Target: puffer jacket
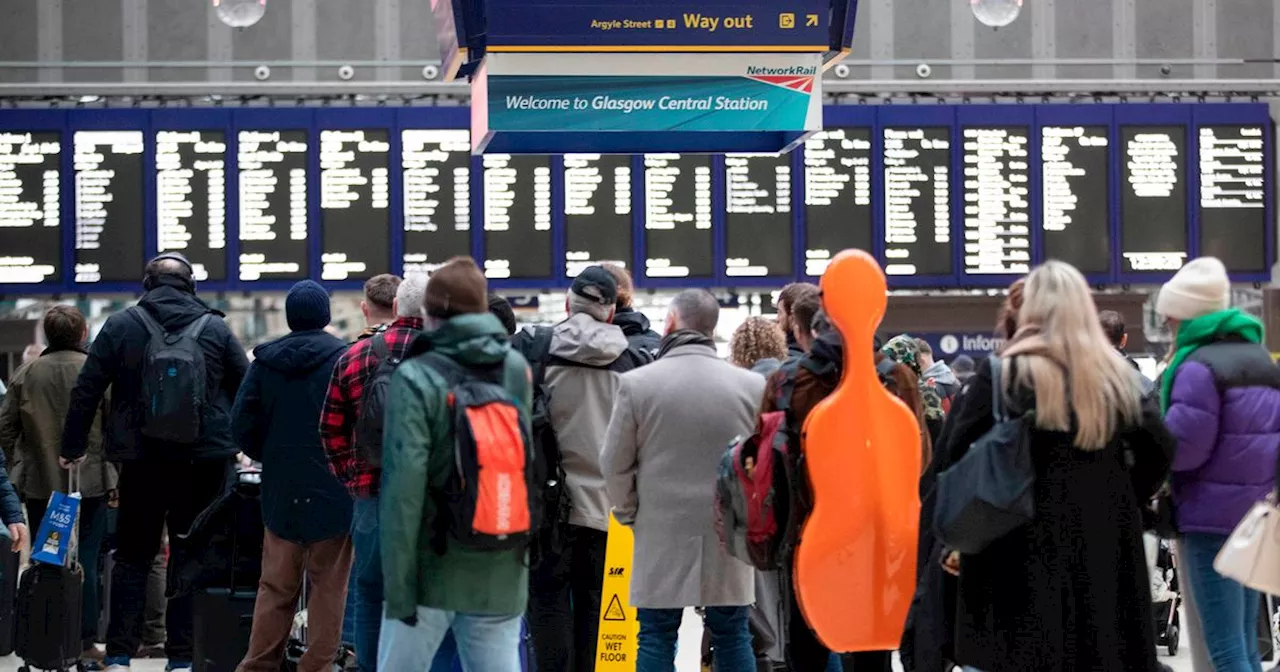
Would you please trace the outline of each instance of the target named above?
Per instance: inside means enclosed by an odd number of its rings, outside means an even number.
[[[1209,344],[1193,351],[1175,371],[1163,374],[1174,376],[1165,423],[1179,443],[1172,467],[1176,526],[1180,531],[1229,535],[1254,503],[1263,499],[1274,489],[1280,446],[1280,371],[1261,345],[1230,339]]]
[[[319,329],[294,333],[254,348],[255,357],[233,406],[233,436],[246,454],[263,463],[262,502],[264,523],[276,537],[303,545],[344,535],[349,531],[352,512],[351,497],[330,470],[320,440],[319,423],[331,370],[347,344]]]
[[[621,328],[630,345],[647,352],[652,357],[656,358],[661,342],[661,336],[651,328],[649,319],[643,314],[630,307],[624,307],[616,310],[612,323]]]

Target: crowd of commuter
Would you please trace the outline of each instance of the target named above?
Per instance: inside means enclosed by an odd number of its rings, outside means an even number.
[[[754,567],[729,551],[717,526],[715,482],[726,447],[781,412],[788,444],[804,449],[799,427],[844,377],[845,342],[824,311],[818,286],[793,282],[777,296],[777,318],[749,317],[732,332],[727,361],[716,353],[719,301],[705,290],[685,290],[672,299],[661,337],[632,305],[632,278],[619,265],[588,266],[567,287],[564,321],[519,331],[512,306],[488,290],[483,271],[469,258],[453,258],[429,275],[378,276],[366,282],[361,307],[366,327],[351,345],[330,334],[330,296],[314,281],[298,282],[283,301],[289,334],[245,352],[217,311],[198,299],[191,266],[181,255],[164,254],[147,264],[141,302],[110,317],[86,349],[90,329],[76,308],[56,305],[43,318],[46,349],[13,374],[0,413],[0,444],[12,470],[0,467],[0,514],[16,550],[27,545],[52,493],[68,491],[70,470],[80,475],[79,555],[84,571],[82,640],[85,662],[124,672],[147,643],[149,578],[168,529],[174,545],[250,460],[261,469],[261,567],[250,637],[239,671],[279,671],[289,648],[300,595],[307,594],[307,637],[296,670],[329,670],[350,645],[359,671],[449,670],[455,657],[475,672],[585,672],[594,669],[611,517],[635,533],[629,605],[639,610],[637,672],[671,672],[685,609],[698,608],[708,635],[704,661],[720,672],[755,670],[889,672],[894,651],[832,652],[810,626],[792,588],[792,546],[773,570]],[[906,333],[877,340],[871,356],[880,382],[914,417],[921,460],[917,586],[897,658],[910,672],[1158,671],[1145,532],[1174,538],[1197,672],[1257,672],[1258,594],[1216,573],[1213,561],[1251,505],[1274,492],[1280,447],[1280,373],[1262,344],[1262,323],[1229,305],[1230,280],[1218,259],[1193,259],[1161,289],[1154,306],[1174,337],[1161,377],[1149,381],[1128,356],[1124,317],[1097,309],[1085,278],[1070,265],[1049,261],[1012,285],[996,318],[1001,350],[990,358],[940,360],[927,342]],[[938,491],[1006,414],[1020,420],[1033,478],[1034,516],[968,553],[957,552],[935,520],[949,503]],[[163,642],[171,671],[193,666],[193,595],[179,592],[168,599]],[[814,496],[801,472],[791,521],[801,530]],[[111,576],[98,577],[109,512],[117,518]],[[187,345],[192,354],[158,383],[146,373]],[[105,658],[96,648],[101,612],[107,613]],[[187,397],[198,399],[193,423],[179,423]]]

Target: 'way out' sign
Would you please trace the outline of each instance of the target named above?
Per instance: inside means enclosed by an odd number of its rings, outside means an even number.
[[[633,554],[634,538],[632,530],[620,524],[611,515],[607,542],[595,670],[599,672],[635,672],[639,625],[635,609],[630,606],[629,593]]]

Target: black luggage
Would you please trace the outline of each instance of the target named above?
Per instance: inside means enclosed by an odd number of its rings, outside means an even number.
[[[190,532],[173,547],[184,557],[171,559],[169,594],[193,593],[193,672],[233,672],[246,654],[251,634],[257,588],[261,573],[261,558],[264,529],[262,524],[260,474],[256,472],[241,472],[231,489],[197,517]]]
[[[193,595],[193,672],[233,672],[247,653],[252,629],[253,614],[256,601],[256,588],[234,590],[206,589]]]
[[[63,672],[77,667],[82,649],[81,624],[82,595],[84,578],[82,569],[77,564],[69,568],[37,562],[22,575],[18,588],[17,607],[16,653],[26,667]]]
[[[14,617],[20,560],[20,554],[9,550],[10,542],[8,537],[0,534],[0,657],[11,655],[14,651],[15,641],[15,621]]]

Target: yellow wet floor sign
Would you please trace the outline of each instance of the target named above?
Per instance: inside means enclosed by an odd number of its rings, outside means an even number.
[[[630,606],[629,598],[634,542],[633,530],[620,524],[611,515],[606,548],[605,569],[602,587],[601,614],[597,646],[597,659],[595,667],[596,672],[631,672],[635,671],[639,627],[635,609]]]

